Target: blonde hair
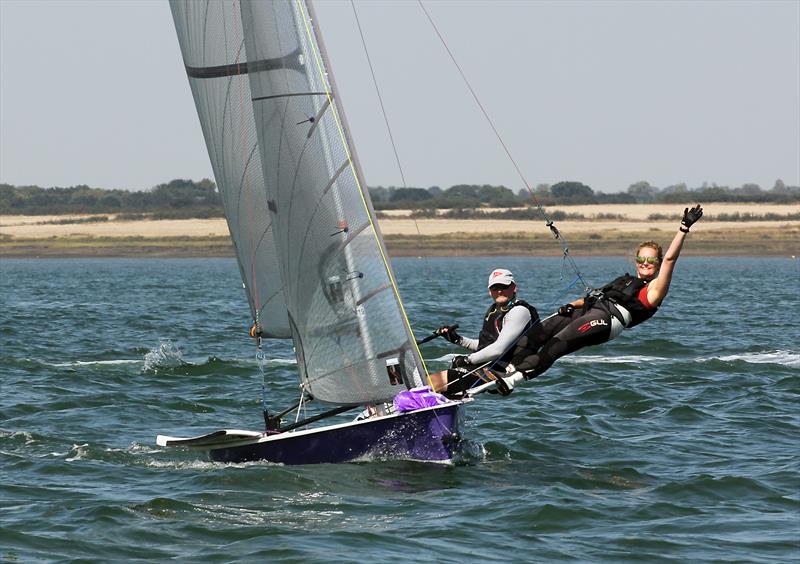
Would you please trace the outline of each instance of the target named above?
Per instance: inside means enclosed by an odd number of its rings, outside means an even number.
[[[662,248],[659,244],[654,241],[646,241],[639,244],[637,248],[636,255],[643,248],[651,248],[657,252],[657,256],[659,263],[663,261],[663,252]]]

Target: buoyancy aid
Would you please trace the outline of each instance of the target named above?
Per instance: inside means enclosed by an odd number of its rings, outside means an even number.
[[[513,308],[518,306],[527,308],[531,315],[531,322],[536,323],[539,318],[537,309],[523,300],[515,298],[514,300],[502,306],[493,303],[488,309],[484,317],[484,322],[478,338],[478,350],[482,349],[496,341],[502,328],[502,321],[506,314]],[[514,346],[498,360],[503,362],[513,354]]]
[[[626,328],[630,328],[645,321],[654,315],[659,307],[650,307],[640,299],[640,294],[649,282],[627,274],[617,278],[600,289],[600,296],[596,299],[603,300],[607,300],[614,304],[618,304],[625,308],[630,314],[631,320],[627,323]]]

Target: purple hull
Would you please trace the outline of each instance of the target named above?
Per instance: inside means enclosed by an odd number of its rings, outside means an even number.
[[[434,461],[446,461],[452,459],[458,449],[460,441],[460,428],[464,410],[462,402],[455,402],[433,407],[366,420],[275,435],[244,445],[220,448],[210,450],[211,460],[226,462],[241,462],[263,460],[276,463],[293,464],[341,463],[364,457]]]

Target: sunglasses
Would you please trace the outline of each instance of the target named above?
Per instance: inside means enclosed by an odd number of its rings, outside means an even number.
[[[660,262],[658,258],[656,257],[650,257],[636,256],[635,260],[637,264],[645,264],[654,265],[659,263]]]
[[[489,287],[490,292],[491,291],[501,291],[506,290],[511,287],[509,285],[495,284]]]

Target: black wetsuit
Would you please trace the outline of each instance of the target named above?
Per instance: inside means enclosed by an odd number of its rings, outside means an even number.
[[[612,316],[616,317],[626,328],[632,327],[652,317],[658,309],[647,302],[647,281],[625,274],[585,298],[583,306],[574,310],[570,315],[556,315],[531,328],[521,340],[512,357],[511,363],[528,378],[534,378],[547,370],[559,358],[584,347],[603,343],[611,339]],[[619,304],[630,313],[630,321],[626,324],[615,304]]]
[[[497,341],[503,326],[503,319],[512,309],[518,306],[525,307],[530,313],[530,320],[523,331],[538,323],[539,319],[538,314],[535,308],[523,300],[516,299],[505,307],[500,307],[495,304],[491,304],[484,317],[484,322],[478,340],[477,351],[481,351]],[[468,365],[448,369],[448,382],[447,395],[456,394],[463,392],[470,388],[481,378],[482,371],[477,367],[481,365],[466,364]],[[516,347],[512,345],[492,362],[492,368],[503,369],[509,363]]]

